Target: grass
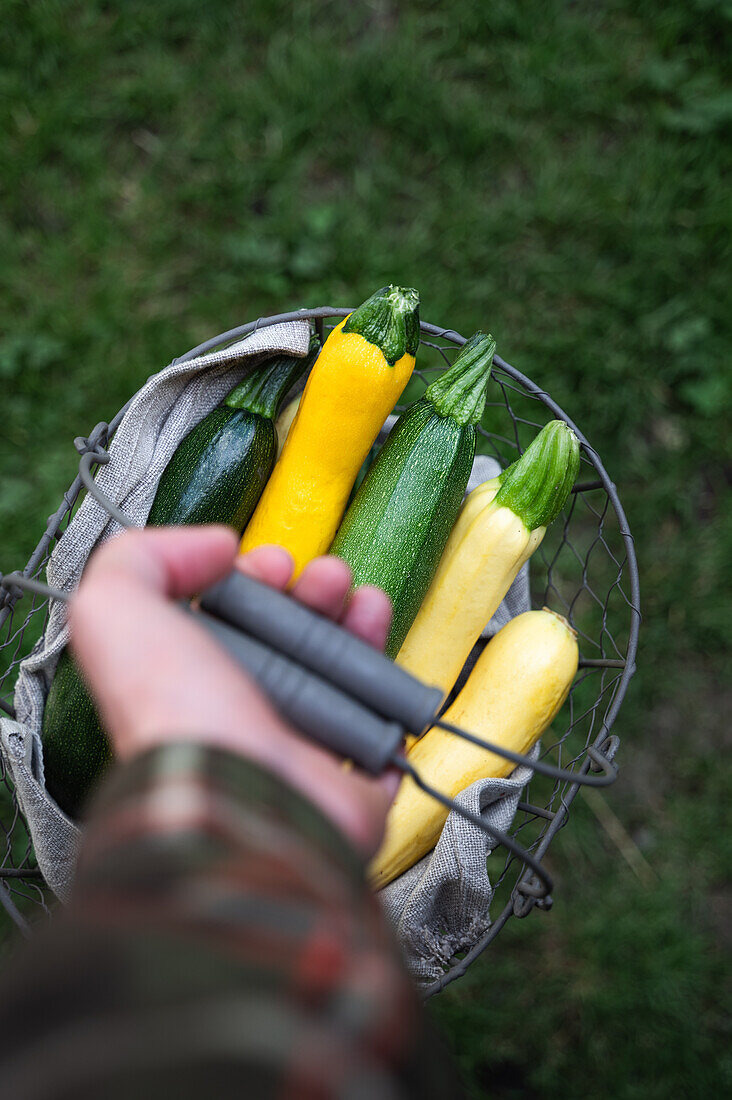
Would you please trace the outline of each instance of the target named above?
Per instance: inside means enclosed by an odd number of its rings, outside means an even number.
[[[729,206],[724,189],[732,102],[722,77],[732,6],[712,0],[490,3],[296,3],[159,0],[156,4],[9,0],[2,15],[10,59],[2,74],[1,297],[0,570],[23,563],[77,466],[71,439],[114,413],[152,371],[212,333],[264,313],[306,304],[355,303],[387,280],[420,287],[425,318],[466,331],[490,327],[505,358],[543,385],[582,427],[619,485],[639,554],[645,619],[637,678],[620,718],[622,779],[606,798],[652,871],[639,882],[583,800],[550,855],[558,885],[554,912],[510,923],[480,963],[433,1006],[476,1096],[706,1096],[727,1086],[721,960],[730,908],[728,843],[721,814],[729,795],[718,761],[731,700],[722,675],[728,612],[724,599],[730,551],[729,318]]]

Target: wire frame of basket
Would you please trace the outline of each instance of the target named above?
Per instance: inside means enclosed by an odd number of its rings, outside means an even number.
[[[598,455],[578,428],[546,392],[500,357],[495,356],[484,417],[478,430],[478,451],[495,457],[505,467],[518,457],[548,420],[558,418],[572,426],[580,441],[580,474],[563,513],[554,521],[531,561],[531,607],[547,607],[565,616],[578,634],[580,649],[579,672],[561,711],[543,737],[541,759],[580,776],[614,760],[620,739],[611,732],[634,669],[639,623],[639,580],[633,540],[616,490]],[[49,907],[49,896],[35,863],[29,834],[4,768],[0,773],[0,902],[11,919],[24,931]],[[481,939],[462,957],[451,960],[443,976],[426,990],[431,995],[465,972],[511,917],[524,917],[534,908],[549,909],[551,898],[521,858],[499,847],[488,858],[494,888],[493,923]],[[579,785],[535,774],[525,791],[509,834],[538,862],[543,860],[554,836],[566,822]],[[31,594],[18,603],[18,592],[0,587],[0,710],[13,715],[12,696],[19,663],[46,628],[47,599]],[[79,473],[50,520],[23,573],[27,578],[41,575],[55,544],[68,524],[96,464],[107,459],[105,448],[126,410],[125,405],[109,423],[99,423],[87,437],[73,441],[81,456]],[[456,331],[422,322],[418,363],[398,410],[420,397],[430,380],[449,366],[466,339]],[[312,319],[322,337],[351,309],[320,307],[265,317],[215,336],[173,361],[187,361],[237,340],[260,328],[290,320]]]

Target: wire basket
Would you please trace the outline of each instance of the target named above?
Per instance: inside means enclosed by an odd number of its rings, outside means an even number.
[[[633,541],[618,495],[598,456],[583,435],[547,393],[499,357],[495,355],[485,414],[479,428],[478,451],[495,456],[503,467],[514,461],[549,419],[561,418],[575,430],[581,444],[580,473],[564,512],[554,522],[531,561],[532,607],[547,607],[564,615],[577,632],[580,646],[579,672],[563,708],[542,739],[542,759],[579,776],[612,764],[620,741],[611,731],[634,669],[640,618],[638,573]],[[14,923],[27,935],[34,921],[49,910],[50,894],[36,865],[28,830],[0,759],[0,903]],[[483,937],[462,957],[453,959],[442,977],[425,991],[430,996],[463,973],[512,916],[525,917],[533,908],[548,909],[552,904],[543,884],[520,857],[499,847],[488,859],[495,888],[493,922]],[[566,821],[579,786],[575,783],[535,775],[527,787],[509,834],[540,863],[553,838]],[[12,696],[19,663],[43,633],[47,619],[47,599],[31,594],[18,604],[19,591],[0,587],[0,709],[13,716]],[[73,441],[81,455],[79,471],[22,572],[27,577],[37,577],[43,571],[56,542],[66,528],[96,466],[108,460],[107,445],[128,406],[123,407],[109,423],[98,423],[88,437]],[[449,365],[466,339],[457,332],[423,322],[418,363],[398,410],[420,397],[430,380]],[[265,317],[213,337],[174,361],[187,361],[237,340],[262,327],[293,320],[313,319],[321,338],[351,309],[323,307]]]

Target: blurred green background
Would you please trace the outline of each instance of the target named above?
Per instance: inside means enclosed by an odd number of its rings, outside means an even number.
[[[113,414],[150,373],[209,335],[258,315],[306,305],[355,303],[388,280],[420,288],[423,317],[464,331],[490,327],[505,358],[543,385],[583,428],[618,485],[638,545],[644,616],[638,673],[620,718],[622,778],[600,806],[582,797],[547,860],[557,882],[554,911],[511,922],[469,975],[432,1003],[431,1013],[444,1030],[474,1096],[644,1098],[722,1094],[731,1084],[724,986],[731,914],[728,774],[719,766],[732,700],[724,666],[731,552],[729,215],[731,95],[724,82],[732,4],[710,0],[561,3],[555,0],[430,3],[189,0],[52,2],[5,0],[0,107],[6,146],[0,169],[2,324],[0,328],[0,571],[23,564],[76,469],[72,437]]]

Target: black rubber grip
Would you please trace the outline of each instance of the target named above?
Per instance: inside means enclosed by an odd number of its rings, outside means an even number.
[[[401,745],[404,732],[403,727],[376,714],[319,677],[239,630],[201,611],[192,611],[196,618],[254,679],[281,715],[314,741],[348,759],[373,775],[381,775]]]
[[[444,697],[438,688],[427,686],[367,644],[287,595],[234,571],[227,577],[204,592],[200,600],[202,608],[263,642],[274,650],[289,657],[385,717],[396,722],[418,737],[432,723]]]

